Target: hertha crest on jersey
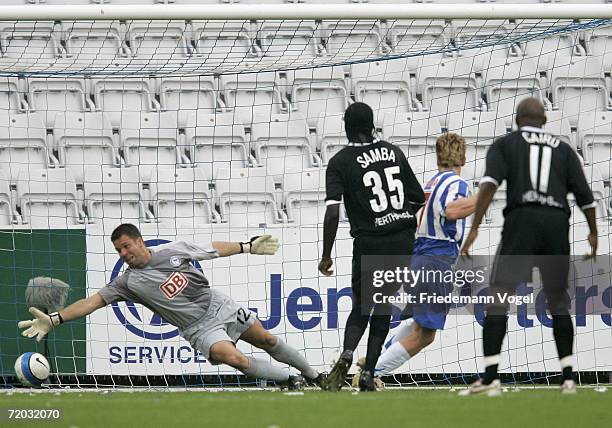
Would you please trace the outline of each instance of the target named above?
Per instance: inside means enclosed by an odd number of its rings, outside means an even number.
[[[186,287],[189,282],[187,278],[183,273],[179,272],[173,272],[168,278],[165,282],[160,285],[160,289],[168,299],[172,300]]]

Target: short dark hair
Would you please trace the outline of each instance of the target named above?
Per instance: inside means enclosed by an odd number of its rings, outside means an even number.
[[[520,127],[524,126],[541,127],[546,123],[545,109],[542,102],[536,98],[530,97],[522,100],[517,107],[515,123]]]
[[[367,143],[373,141],[373,132],[375,128],[374,123],[374,115],[372,109],[367,104],[360,102],[355,102],[347,108],[344,114],[344,119],[345,131],[349,140],[356,143]]]
[[[111,241],[113,242],[119,239],[125,235],[129,237],[134,239],[138,238],[142,238],[141,232],[139,230],[135,225],[127,223],[119,225],[115,228],[111,235]]]

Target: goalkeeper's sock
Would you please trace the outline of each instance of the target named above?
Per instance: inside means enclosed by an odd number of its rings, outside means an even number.
[[[482,382],[487,385],[493,382],[493,380],[498,379],[498,365],[499,365],[501,349],[507,326],[507,315],[486,315],[483,330],[483,340],[484,356],[485,374]]]
[[[309,379],[315,379],[320,374],[311,367],[303,356],[296,350],[285,343],[281,338],[277,337],[277,343],[267,351],[269,355],[279,362],[286,363],[300,371],[302,375]]]
[[[255,378],[271,380],[278,382],[286,382],[289,378],[289,370],[275,366],[263,360],[251,357],[247,357],[249,361],[249,365],[246,369],[242,370],[244,374]]]
[[[381,355],[377,362],[374,374],[377,376],[383,376],[388,374],[399,367],[411,358],[410,355],[401,343],[395,342]]]

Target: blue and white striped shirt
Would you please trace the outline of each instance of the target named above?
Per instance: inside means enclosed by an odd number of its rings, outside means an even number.
[[[430,255],[442,255],[457,256],[463,239],[466,225],[466,219],[450,220],[446,218],[446,207],[452,202],[458,199],[467,197],[471,194],[468,183],[453,171],[444,171],[436,174],[425,186],[426,205],[420,215],[420,223],[416,235],[416,242],[413,254]]]

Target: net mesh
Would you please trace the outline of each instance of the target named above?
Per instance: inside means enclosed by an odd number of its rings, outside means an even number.
[[[201,264],[213,286],[257,312],[264,326],[304,353],[316,369],[328,370],[342,341],[343,329],[350,307],[351,241],[344,211],[334,255],[336,266],[334,278],[320,278],[317,272],[325,196],[325,168],[329,159],[346,144],[341,116],[350,103],[361,100],[373,107],[378,134],[403,149],[422,184],[436,171],[434,139],[445,130],[461,133],[468,143],[468,161],[462,174],[477,191],[486,151],[493,140],[512,129],[515,107],[526,96],[536,96],[547,106],[547,130],[570,143],[585,160],[587,175],[597,200],[601,252],[609,252],[608,223],[612,149],[611,85],[612,22],[608,20],[567,21],[549,20],[130,21],[1,22],[0,28],[0,250],[0,356],[0,373],[11,386],[14,358],[26,351],[45,348],[55,372],[51,384],[90,386],[255,385],[226,366],[214,366],[179,337],[178,330],[147,309],[128,303],[118,303],[55,330],[45,345],[21,338],[15,322],[28,316],[24,293],[29,280],[38,276],[56,278],[70,285],[69,303],[96,291],[124,269],[108,239],[114,227],[123,221],[138,224],[151,246],[173,240],[243,240],[266,231],[280,237],[284,247],[276,258],[235,257]],[[451,314],[437,341],[387,379],[391,384],[432,385],[467,382],[482,369],[479,319]],[[510,381],[547,383],[559,369],[551,329],[543,320],[511,320],[501,370]],[[583,373],[583,383],[600,383],[612,369],[610,316],[602,315],[576,320],[576,369]],[[501,188],[488,212],[475,251],[493,255],[500,236],[505,193]],[[575,255],[586,251],[586,219],[573,207],[571,239]],[[266,359],[269,355],[239,343],[239,349]]]

